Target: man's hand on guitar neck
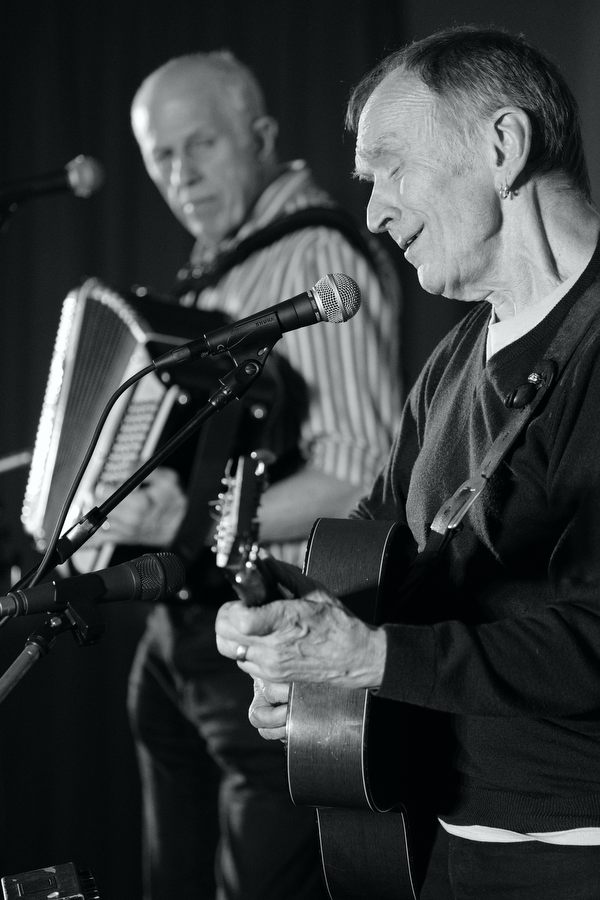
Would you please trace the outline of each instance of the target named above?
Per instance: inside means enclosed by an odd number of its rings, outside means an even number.
[[[270,683],[286,685],[293,681],[330,684],[353,689],[378,687],[381,682],[385,663],[386,637],[383,630],[368,625],[354,615],[335,597],[317,582],[301,573],[299,569],[269,558],[268,564],[279,583],[297,599],[278,599],[259,607],[248,607],[237,601],[224,604],[219,611],[216,624],[217,646],[222,655],[238,660],[238,665],[252,677]],[[265,699],[271,703],[271,688]]]

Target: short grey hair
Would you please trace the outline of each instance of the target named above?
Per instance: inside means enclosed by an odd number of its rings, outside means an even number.
[[[231,108],[249,123],[266,114],[266,104],[263,91],[257,79],[248,66],[238,60],[230,50],[224,49],[213,51],[192,53],[173,58],[148,75],[141,84],[132,101],[132,110],[147,91],[163,77],[187,67],[200,71],[204,70],[208,74],[219,79],[230,100]]]
[[[555,65],[521,36],[512,35],[500,29],[464,25],[443,30],[409,44],[386,57],[357,84],[350,97],[346,115],[346,127],[356,133],[361,113],[369,97],[387,75],[397,70],[413,73],[441,100],[466,139],[472,136],[482,119],[503,106],[516,106],[526,112],[532,124],[532,144],[527,171],[534,173],[557,171],[564,172],[589,201],[591,194],[589,176],[585,158],[577,103],[563,76]]]

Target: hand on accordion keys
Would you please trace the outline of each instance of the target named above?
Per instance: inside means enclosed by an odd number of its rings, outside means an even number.
[[[143,484],[129,495],[111,512],[106,524],[95,533],[82,549],[98,547],[106,543],[142,545],[152,547],[168,547],[173,540],[185,515],[187,507],[187,500],[181,488],[177,472],[168,468],[158,468],[149,474]],[[95,502],[102,502],[106,497],[96,497]],[[74,561],[77,565],[77,553]]]

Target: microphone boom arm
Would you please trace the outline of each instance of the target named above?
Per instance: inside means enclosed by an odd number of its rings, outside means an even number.
[[[143,482],[145,478],[176,450],[210,418],[233,400],[241,398],[260,375],[273,345],[263,345],[257,347],[239,348],[229,353],[235,364],[231,371],[219,379],[220,386],[209,398],[206,404],[184,425],[99,506],[91,509],[64,535],[58,540],[50,567],[65,563],[106,520],[109,513],[127,496]],[[245,358],[238,361],[236,357],[241,354]]]

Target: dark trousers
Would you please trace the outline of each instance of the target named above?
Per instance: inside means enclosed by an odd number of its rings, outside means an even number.
[[[214,633],[214,611],[197,608],[173,628],[164,609],[155,609],[137,652],[130,679],[129,710],[139,758],[143,808],[144,898],[157,900],[322,900],[327,896],[322,881],[315,811],[294,806],[289,798],[283,744],[263,740],[248,722],[248,708],[252,694],[252,680],[217,652]]]
[[[469,840],[449,835],[440,827],[419,900],[598,900],[600,896],[600,846],[561,846],[532,841],[513,843],[488,843]]]

